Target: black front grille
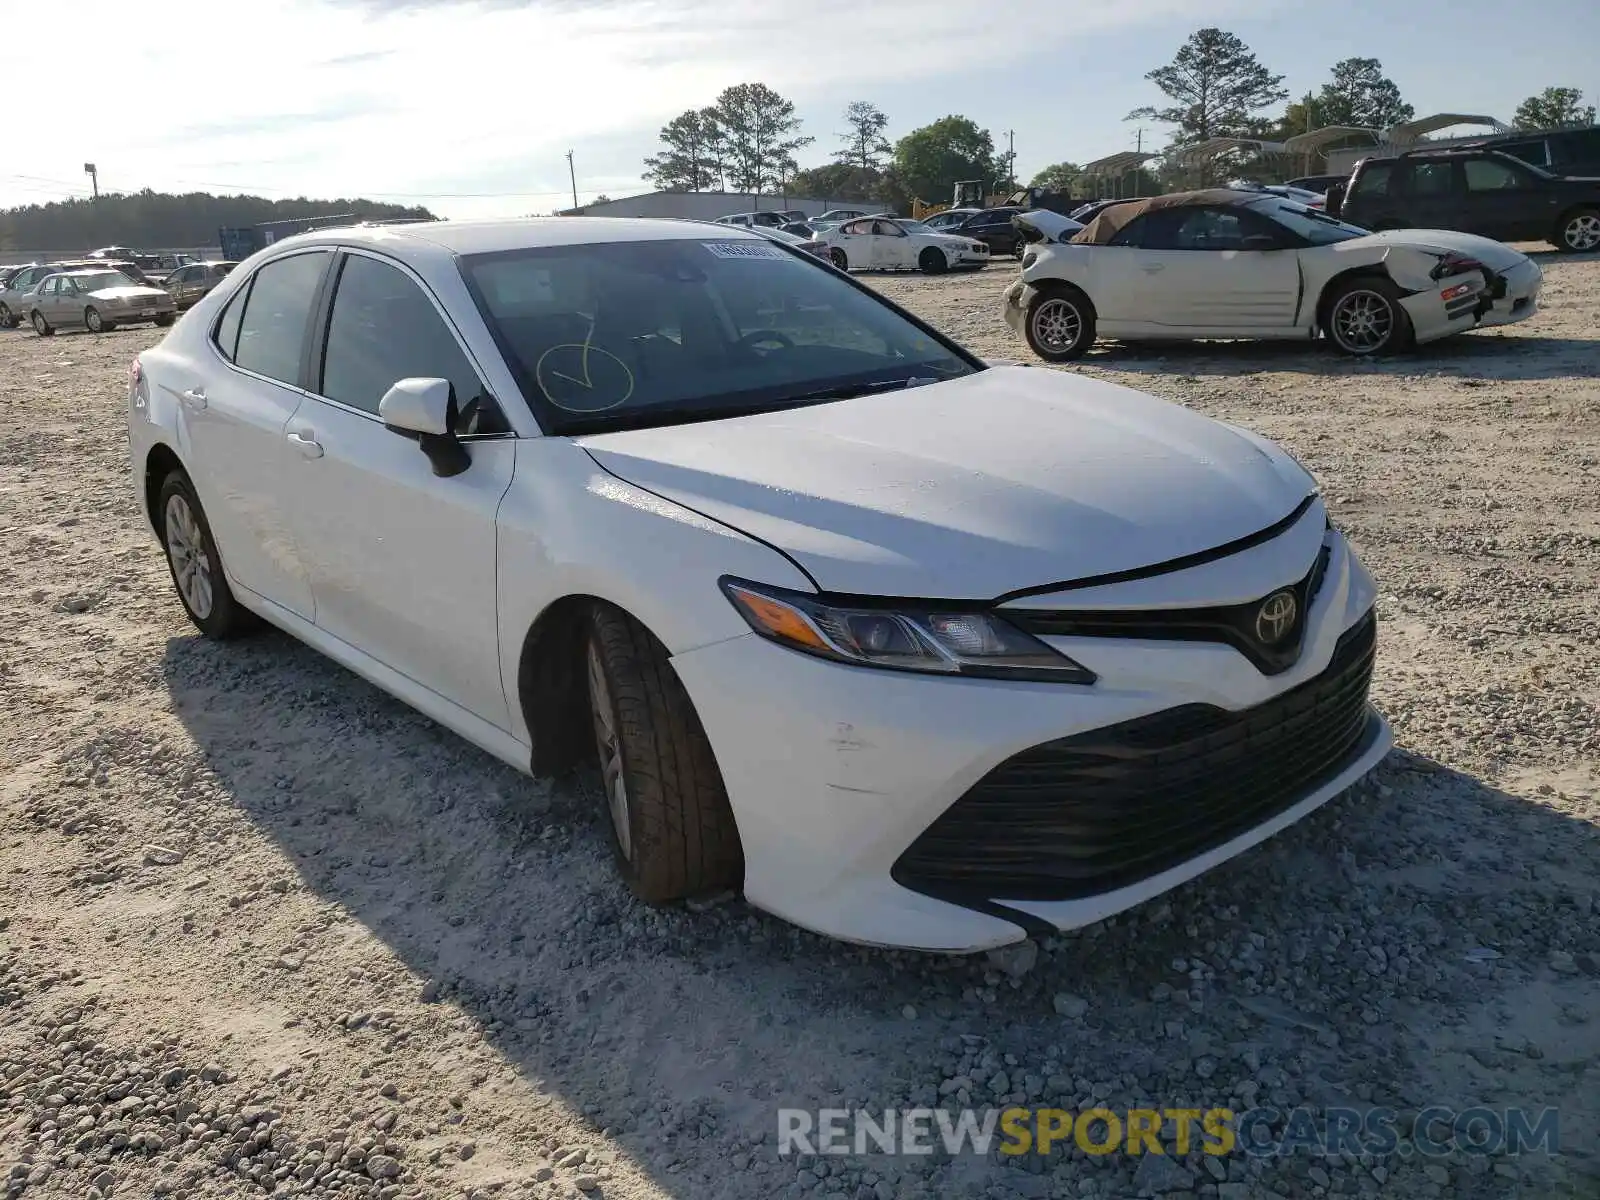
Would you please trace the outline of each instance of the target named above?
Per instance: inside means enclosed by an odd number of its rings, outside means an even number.
[[[892,869],[893,879],[914,891],[959,900],[1064,900],[1091,896],[1138,882],[1224,843],[1290,807],[1351,762],[1379,732],[1366,704],[1376,645],[1376,617],[1371,611],[1341,637],[1327,668],[1319,676],[1253,708],[1234,712],[1203,704],[1187,705],[1033,747],[997,766],[950,807],[904,852]]]
[[[1297,663],[1302,647],[1306,616],[1324,581],[1331,554],[1331,546],[1325,541],[1309,571],[1301,580],[1280,590],[1291,592],[1296,602],[1294,621],[1275,642],[1264,641],[1257,632],[1257,618],[1266,597],[1235,605],[1155,610],[1053,610],[1006,608],[1000,610],[1008,622],[1036,636],[1110,637],[1131,639],[1221,642],[1235,648],[1264,674],[1277,675]]]

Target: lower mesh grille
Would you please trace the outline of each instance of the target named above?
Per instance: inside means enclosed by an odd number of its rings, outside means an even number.
[[[902,855],[891,872],[897,883],[926,894],[999,900],[1060,900],[1086,897],[1136,883],[1230,840],[1291,806],[1336,774],[1377,736],[1378,726],[1366,706],[1376,647],[1376,617],[1371,611],[1343,635],[1327,668],[1315,678],[1254,708],[1232,712],[1208,705],[1187,705],[1033,747],[998,765],[940,816]]]

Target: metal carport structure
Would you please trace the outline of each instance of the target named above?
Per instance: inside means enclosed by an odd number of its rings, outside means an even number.
[[[1141,171],[1145,164],[1156,158],[1155,154],[1136,151],[1125,151],[1112,154],[1085,164],[1081,178],[1091,182],[1084,199],[1122,198],[1131,174],[1131,196],[1139,195]]]

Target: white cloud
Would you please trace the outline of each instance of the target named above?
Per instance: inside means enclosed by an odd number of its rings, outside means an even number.
[[[605,0],[597,4],[386,0],[287,0],[274,6],[234,0],[163,0],[156,5],[80,0],[73,4],[19,5],[5,17],[7,42],[15,46],[70,44],[91,29],[97,44],[118,47],[108,72],[90,72],[93,87],[53,89],[46,120],[10,120],[0,163],[0,206],[88,191],[82,163],[95,161],[103,188],[119,190],[248,190],[270,195],[408,197],[446,214],[545,211],[567,202],[565,149],[579,146],[580,189],[615,194],[639,187],[637,149],[665,119],[737,82],[761,79],[800,103],[859,80],[864,96],[886,83],[928,79],[1015,57],[1017,40],[999,31],[1030,29],[1030,53],[1121,26],[1147,23],[1196,10],[1197,0],[1130,0],[1078,7],[1043,21],[1038,0],[998,0],[975,9],[969,0],[893,0],[876,5],[830,0],[801,7],[750,5],[747,0]],[[627,140],[629,153],[583,157],[596,140]]]

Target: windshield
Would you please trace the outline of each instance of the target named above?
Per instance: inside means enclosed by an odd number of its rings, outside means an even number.
[[[1327,245],[1369,235],[1370,231],[1329,216],[1324,212],[1291,202],[1282,202],[1267,210],[1274,220],[1316,245]]]
[[[73,276],[76,284],[80,291],[91,292],[106,289],[133,286],[130,277],[118,271],[107,271],[89,275]]]
[[[569,245],[463,257],[462,270],[479,309],[543,428],[558,435],[679,423],[843,398],[861,390],[970,374],[981,367],[963,352],[811,257],[761,239],[695,239]]]

